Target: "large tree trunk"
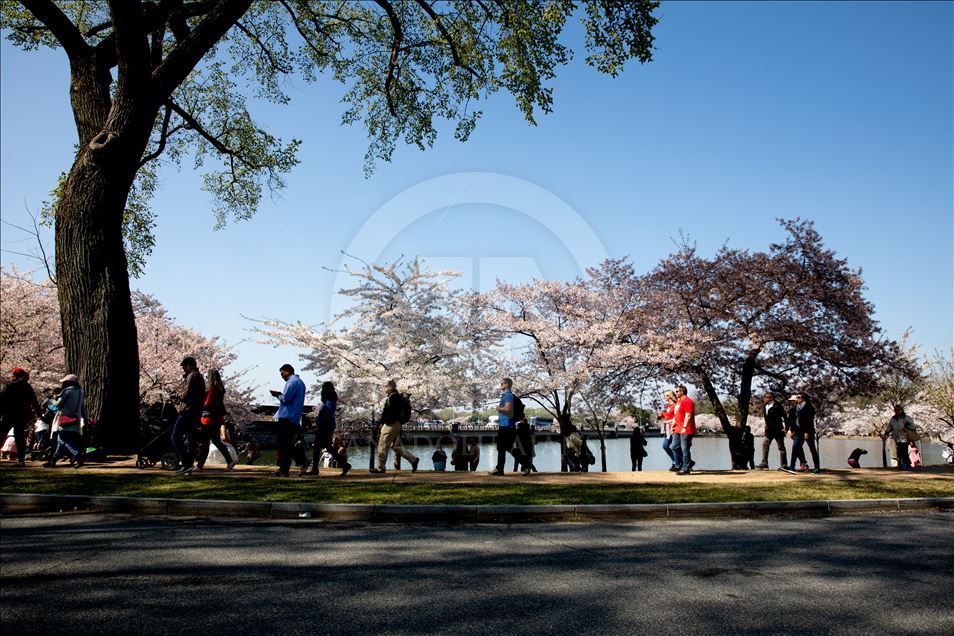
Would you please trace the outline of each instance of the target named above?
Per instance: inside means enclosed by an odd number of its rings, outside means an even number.
[[[127,264],[122,235],[124,210],[128,196],[158,110],[146,94],[130,100],[128,93],[111,104],[105,122],[101,116],[108,102],[91,96],[93,85],[102,83],[93,70],[73,67],[73,110],[82,143],[57,205],[55,234],[57,281],[66,363],[69,371],[78,374],[86,392],[88,417],[98,420],[95,431],[97,442],[115,449],[131,449],[138,445],[139,393],[139,370],[137,334],[131,302]],[[99,123],[99,133],[92,134]]]
[[[706,372],[700,368],[696,370],[703,384],[703,387],[728,440],[731,460],[733,470],[747,468],[747,459],[742,444],[742,433],[741,429],[732,425],[712,382]]]

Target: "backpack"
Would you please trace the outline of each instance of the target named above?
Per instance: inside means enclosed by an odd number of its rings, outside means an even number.
[[[520,398],[514,395],[513,406],[513,415],[512,419],[515,423],[524,420],[525,420],[525,408],[524,404]]]
[[[398,394],[398,399],[399,419],[402,424],[405,424],[409,422],[411,418],[411,407],[409,399],[404,394]]]

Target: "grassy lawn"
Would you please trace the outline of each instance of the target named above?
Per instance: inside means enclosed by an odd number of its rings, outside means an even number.
[[[405,483],[377,480],[358,481],[274,479],[258,477],[230,476],[226,478],[204,475],[200,478],[178,479],[163,475],[109,474],[74,471],[5,470],[0,479],[0,492],[237,500],[250,501],[384,504],[446,504],[469,505],[509,504],[535,505],[550,504],[614,504],[704,502],[932,497],[954,497],[954,480],[940,478],[886,481],[874,480],[833,481],[805,479],[790,483],[761,483],[724,485],[707,483],[661,484],[618,484],[614,483],[544,484],[527,481],[503,481],[475,484]]]

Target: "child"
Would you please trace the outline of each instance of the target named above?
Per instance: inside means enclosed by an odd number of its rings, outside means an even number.
[[[909,447],[909,453],[910,464],[912,468],[918,467],[922,465],[922,461],[919,449],[917,448],[916,444],[912,443]]]
[[[853,468],[860,468],[860,456],[868,453],[868,451],[860,448],[855,448],[851,453],[847,461],[848,465]]]

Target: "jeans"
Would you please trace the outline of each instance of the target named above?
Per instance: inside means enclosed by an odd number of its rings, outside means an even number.
[[[810,436],[806,441],[804,434],[796,434],[793,441],[792,454],[790,469],[794,470],[797,461],[801,460],[802,463],[806,463],[803,446],[807,446],[812,457],[814,469],[820,469],[819,457],[814,436]]]
[[[50,461],[55,463],[64,454],[64,450],[70,454],[73,461],[75,461],[81,457],[82,449],[82,437],[78,432],[70,431],[60,430],[58,436],[58,443]]]
[[[897,448],[897,457],[898,469],[902,469],[910,467],[910,459],[909,452],[910,444],[906,440],[905,442],[897,442],[896,446]]]
[[[499,428],[496,440],[497,456],[497,464],[496,469],[501,472],[505,471],[506,453],[512,449],[516,435],[516,429],[508,426],[503,428]]]
[[[762,448],[762,457],[761,466],[768,468],[768,456],[771,445],[773,441],[777,444],[780,455],[780,466],[784,466],[787,465],[787,457],[784,439],[785,439],[784,432],[779,432],[772,436],[766,436],[763,441]]]
[[[683,471],[689,471],[692,460],[691,455],[692,434],[675,434],[674,432],[671,447],[675,452],[675,449],[679,449],[680,453],[681,463],[675,464]]]
[[[184,467],[192,467],[195,461],[194,454],[195,441],[194,432],[200,425],[198,417],[190,413],[180,413],[174,424],[172,434],[172,443],[177,457]]]
[[[672,447],[672,438],[673,437],[669,436],[664,438],[662,445],[663,450],[670,458],[673,464],[673,465],[677,465],[677,457],[678,449]],[[679,461],[681,462],[681,458]]]

